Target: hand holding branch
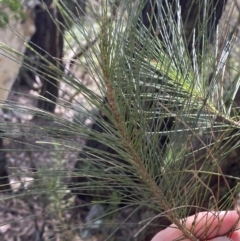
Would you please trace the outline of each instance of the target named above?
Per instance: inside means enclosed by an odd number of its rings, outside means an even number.
[[[220,212],[201,212],[197,214],[182,220],[184,226],[192,233],[201,241],[206,241],[204,240],[213,241],[227,241],[231,240],[236,241],[240,241],[240,233],[239,224],[240,218],[239,214],[235,211],[222,211]],[[179,240],[186,241],[191,241],[188,239],[184,238],[182,232],[173,224],[167,228],[159,232],[151,241],[175,241]]]

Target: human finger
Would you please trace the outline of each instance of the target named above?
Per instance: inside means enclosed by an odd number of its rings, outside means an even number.
[[[233,241],[240,241],[240,230],[236,230],[238,231],[234,231],[230,237]]]
[[[239,214],[235,211],[223,211],[221,212],[201,212],[197,214],[181,220],[182,223],[196,238],[206,240],[212,239],[218,236],[223,236],[227,234],[235,226],[239,219]],[[183,238],[183,233],[173,224],[164,230],[158,233],[151,241],[164,241],[168,240],[169,241],[178,239]],[[182,240],[187,241],[190,239],[181,239]]]
[[[222,211],[220,212],[201,212],[195,215],[191,216],[187,218],[185,224],[186,228],[198,238],[201,239],[211,239],[219,236],[223,236],[230,232],[232,229],[236,227],[238,222],[239,222],[239,214],[235,211]]]

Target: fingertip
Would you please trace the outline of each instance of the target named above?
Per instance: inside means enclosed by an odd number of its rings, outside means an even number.
[[[240,239],[240,231],[236,231],[232,233],[231,238],[233,241],[239,241]]]

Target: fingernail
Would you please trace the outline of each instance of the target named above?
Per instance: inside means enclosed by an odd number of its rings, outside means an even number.
[[[215,238],[208,241],[232,241],[232,239],[227,237],[217,237],[219,238]]]

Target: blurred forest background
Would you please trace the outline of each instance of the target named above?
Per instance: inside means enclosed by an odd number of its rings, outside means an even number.
[[[118,9],[121,4],[120,0],[67,0],[59,1],[47,0],[37,1],[33,0],[23,3],[17,0],[11,1],[0,0],[0,39],[1,43],[0,62],[0,73],[1,89],[10,90],[7,99],[1,99],[1,112],[0,167],[0,241],[39,241],[52,240],[56,241],[119,240],[150,240],[155,233],[171,222],[164,220],[151,224],[154,219],[158,220],[158,210],[149,208],[134,201],[129,193],[130,199],[124,204],[124,199],[117,192],[94,194],[99,198],[94,199],[83,191],[78,194],[71,183],[74,179],[79,184],[82,179],[85,186],[88,182],[87,177],[96,184],[98,177],[89,175],[74,178],[74,169],[95,168],[83,165],[77,161],[79,157],[84,158],[79,152],[84,148],[88,138],[86,132],[80,136],[81,128],[92,129],[99,133],[94,116],[99,116],[98,108],[104,100],[105,94],[101,81],[97,82],[94,78],[95,74],[88,72],[86,56],[95,60],[98,56],[94,51],[94,46],[98,45],[102,26],[99,12],[104,11],[103,2],[108,6],[106,15],[109,21],[118,23]],[[230,80],[238,79],[240,44],[239,38],[240,16],[240,0],[228,0],[218,23],[219,27],[214,34],[222,29],[227,29],[225,34],[215,42],[210,40],[212,45],[224,46],[229,35],[235,40],[227,60],[227,65],[232,67],[225,71],[225,86],[231,85]],[[207,208],[214,196],[220,199],[228,193],[228,189],[237,190],[239,180],[231,177],[240,177],[240,156],[239,141],[235,140],[235,149],[226,155],[220,170],[227,178],[215,177],[206,183],[210,187],[212,196],[203,200],[199,206]],[[109,153],[111,158],[116,154],[110,148],[90,140],[89,151],[96,148],[95,155],[104,156],[104,152]],[[89,89],[98,100],[98,105],[94,105],[86,94]],[[240,103],[240,91],[237,91],[234,102],[238,107]],[[107,126],[103,124],[99,126],[101,134],[97,138],[101,139],[102,131]],[[182,17],[187,19],[188,11],[182,11]],[[108,201],[101,203],[101,196],[107,197]],[[79,91],[78,84],[87,88],[83,91]],[[6,46],[10,46],[10,50],[16,49],[18,53],[7,50]],[[227,208],[234,208],[235,203],[231,202]],[[12,86],[5,86],[6,79]],[[15,39],[18,32],[23,36]],[[195,21],[189,17],[188,24]],[[219,0],[220,4],[224,5],[225,0]],[[224,205],[224,201],[220,200],[219,205]],[[107,181],[101,185],[111,185]],[[141,185],[136,192],[141,193]],[[100,64],[93,67],[101,69]],[[66,16],[70,17],[75,21],[71,21]],[[87,32],[87,39],[83,32]],[[189,42],[188,49],[192,48]],[[185,10],[189,7],[186,3]],[[227,179],[228,185],[224,185]],[[12,61],[7,62],[7,58]]]

